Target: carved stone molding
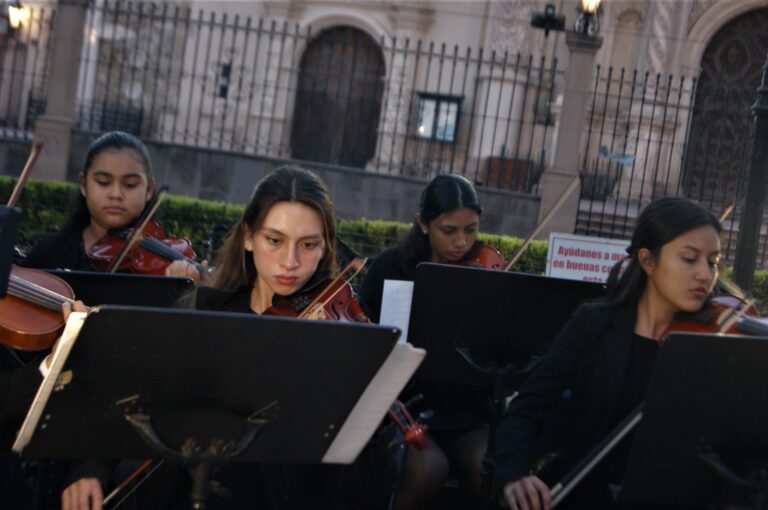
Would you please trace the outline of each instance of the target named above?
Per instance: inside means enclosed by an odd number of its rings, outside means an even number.
[[[492,3],[492,11],[490,15],[492,26],[491,49],[502,55],[506,50],[509,54],[524,53],[531,51],[527,44],[532,34],[530,26],[530,21],[537,4],[534,0],[507,0]]]
[[[408,2],[392,2],[390,6],[388,17],[396,33],[401,34],[413,34],[420,36],[427,31],[434,21],[434,11],[433,7],[426,6],[422,3]]]
[[[718,0],[694,0],[688,19],[687,29],[689,34],[693,27],[706,11],[712,7]]]
[[[672,34],[672,29],[671,21],[674,15],[674,11],[677,7],[677,2],[669,0],[657,0],[654,4],[654,12],[651,25],[652,38],[649,50],[649,56],[651,65],[654,70],[658,72],[665,72],[668,62],[669,38]]]
[[[632,2],[634,3],[621,11],[616,18],[617,26],[627,29],[641,30],[644,22],[644,18],[642,6],[637,2]]]

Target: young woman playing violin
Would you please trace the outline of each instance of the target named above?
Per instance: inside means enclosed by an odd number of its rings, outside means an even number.
[[[84,169],[80,176],[80,185],[75,208],[60,233],[43,240],[19,263],[24,267],[47,269],[67,269],[93,271],[97,270],[88,254],[91,248],[111,231],[127,226],[141,214],[155,190],[155,182],[148,152],[144,144],[135,136],[122,132],[110,132],[101,136],[91,144],[86,155]],[[87,510],[100,507],[104,489],[109,479],[109,474],[99,463],[88,461],[70,463],[61,497],[63,510]],[[185,261],[178,260],[169,264],[165,271],[166,275],[200,280],[201,274],[193,265]]]
[[[479,265],[484,251],[492,251],[491,263],[500,266],[501,256],[492,248],[477,240],[482,209],[475,189],[466,178],[454,175],[439,175],[432,180],[422,192],[419,212],[406,239],[394,248],[387,249],[374,259],[362,284],[360,295],[366,310],[374,322],[378,322],[385,279],[414,280],[416,266],[422,262]],[[434,411],[434,418],[430,421],[427,448],[420,452],[410,448],[407,454],[402,487],[397,498],[397,509],[427,508],[445,482],[452,468],[461,479],[469,505],[475,506],[479,500],[481,486],[480,469],[487,442],[487,424],[490,417],[490,402],[485,394],[459,387],[447,387],[417,380],[413,393],[422,392],[425,397],[424,406]]]
[[[27,267],[46,269],[67,269],[92,271],[96,269],[88,254],[92,247],[110,232],[128,226],[141,214],[155,190],[155,182],[148,152],[144,144],[135,136],[122,132],[110,132],[101,136],[91,144],[86,155],[84,169],[80,176],[80,183],[76,206],[60,233],[47,238],[34,247],[20,265]],[[191,264],[185,261],[177,260],[169,264],[165,271],[165,275],[185,277],[198,281],[201,277],[200,272]]]
[[[213,274],[207,281],[182,299],[181,305],[193,309],[267,315],[285,315],[287,310],[292,310],[294,316],[300,315],[318,292],[330,284],[336,272],[336,256],[335,247],[336,225],[332,203],[325,185],[315,174],[297,167],[285,166],[274,171],[258,183],[242,217],[230,232],[218,254]],[[343,491],[338,489],[338,470],[327,466],[282,467],[233,464],[223,468],[216,477],[232,494],[227,498],[210,497],[209,508],[260,508],[259,504],[279,508],[345,508]],[[167,472],[150,481],[146,493],[156,493],[154,508],[189,508],[186,476],[176,477],[177,483],[161,483]],[[345,320],[367,322],[349,284],[342,282],[351,299],[333,312]],[[265,493],[271,494],[271,504],[264,502]]]
[[[651,202],[641,213],[629,247],[629,265],[602,302],[583,305],[563,328],[543,360],[526,381],[511,404],[497,432],[496,480],[505,504],[513,510],[548,509],[551,503],[550,487],[577,463],[643,400],[653,364],[666,331],[680,312],[696,312],[706,303],[718,277],[721,226],[716,216],[698,204],[682,198],[663,198]],[[631,440],[626,436],[597,466],[564,502],[569,508],[613,508],[612,487],[621,483],[628,458]],[[531,471],[542,464],[541,459],[550,458],[555,457],[538,472]]]

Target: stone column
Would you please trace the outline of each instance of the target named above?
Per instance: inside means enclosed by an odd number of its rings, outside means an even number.
[[[35,140],[44,142],[44,149],[37,164],[34,176],[38,178],[64,180],[67,176],[67,168],[69,159],[70,131],[75,122],[74,117],[77,86],[84,35],[87,8],[90,0],[59,0],[54,18],[51,64],[47,87],[45,114],[36,119]]]
[[[589,36],[569,31],[566,35],[566,42],[570,53],[568,67],[565,78],[565,88],[553,164],[545,171],[540,179],[541,199],[539,213],[539,219],[546,215],[562,193],[579,173],[579,157],[586,107],[591,96],[595,66],[595,54],[602,44],[602,38]],[[550,232],[573,233],[575,226],[579,200],[579,186],[540,232],[540,238],[547,238]]]

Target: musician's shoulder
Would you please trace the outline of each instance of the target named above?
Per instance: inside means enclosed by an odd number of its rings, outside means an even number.
[[[176,307],[182,308],[213,311],[246,312],[250,312],[249,301],[249,294],[246,288],[241,288],[234,290],[230,290],[220,289],[204,285],[200,285],[180,298],[176,303]]]

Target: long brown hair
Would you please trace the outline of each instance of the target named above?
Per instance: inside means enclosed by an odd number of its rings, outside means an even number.
[[[228,235],[217,255],[215,265],[215,271],[206,284],[212,287],[228,290],[234,290],[244,286],[251,286],[257,277],[255,265],[251,254],[245,250],[244,244],[246,231],[255,232],[260,229],[267,214],[275,203],[284,201],[301,203],[318,212],[322,219],[325,248],[324,254],[318,265],[317,271],[327,272],[330,276],[336,269],[336,252],[335,247],[336,225],[333,207],[326,185],[316,174],[297,166],[282,166],[263,178],[257,185],[243,215]]]

